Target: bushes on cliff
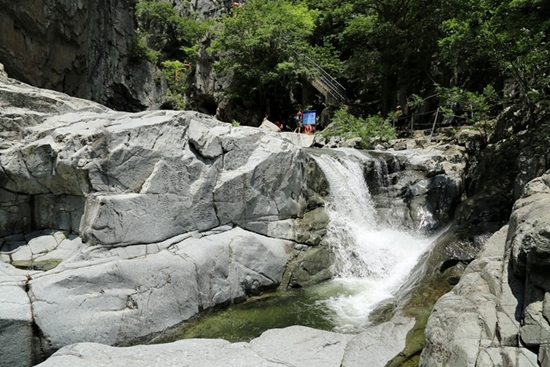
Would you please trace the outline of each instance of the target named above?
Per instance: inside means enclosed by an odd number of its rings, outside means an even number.
[[[186,87],[186,77],[197,55],[200,40],[212,23],[212,20],[197,20],[194,14],[189,14],[185,16],[180,15],[171,3],[151,1],[143,1],[136,4],[136,18],[138,23],[137,38],[133,54],[134,59],[144,59],[156,64],[160,67],[168,83],[167,101],[171,104],[173,108],[184,109],[183,94]]]
[[[136,4],[136,18],[138,22],[139,30],[145,37],[147,45],[152,49],[160,52],[161,56],[160,61],[169,60],[179,60],[183,62],[191,61],[195,55],[199,41],[210,25],[210,21],[200,21],[195,18],[193,14],[186,16],[181,16],[171,3],[148,1],[144,1]]]

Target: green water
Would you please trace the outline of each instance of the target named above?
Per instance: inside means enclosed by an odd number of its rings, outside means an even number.
[[[244,303],[232,305],[226,310],[209,312],[198,319],[185,325],[155,341],[155,343],[162,343],[191,338],[220,338],[233,342],[249,341],[259,336],[268,329],[279,328],[295,325],[302,325],[324,330],[332,330],[336,325],[333,319],[333,312],[321,301],[344,294],[348,294],[352,292],[343,285],[330,282],[305,289],[298,289],[268,294],[250,299]]]

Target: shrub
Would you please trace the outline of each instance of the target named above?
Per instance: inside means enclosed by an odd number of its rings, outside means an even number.
[[[331,124],[322,133],[325,138],[333,136],[340,136],[345,139],[349,139],[359,137],[362,139],[361,146],[366,149],[371,148],[370,138],[378,137],[387,140],[395,138],[396,136],[395,130],[388,119],[384,119],[380,114],[369,116],[366,118],[362,118],[354,116],[345,110],[341,109],[336,111]]]

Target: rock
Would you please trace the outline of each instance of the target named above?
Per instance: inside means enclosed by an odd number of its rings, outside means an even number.
[[[362,138],[358,137],[357,138],[349,139],[346,140],[342,143],[341,144],[342,147],[354,148],[359,149],[361,148]]]
[[[283,367],[284,365],[266,360],[245,345],[241,344],[231,344],[225,340],[189,339],[167,344],[161,344],[145,346],[135,346],[127,348],[117,348],[95,343],[82,343],[68,346],[59,351],[47,360],[36,367],[76,367],[95,366],[126,367],[129,363],[135,367],[144,367],[176,365],[185,365],[197,367],[224,367],[229,365],[247,367]]]
[[[308,328],[300,326],[294,326],[283,329],[272,329],[265,332],[259,337],[250,342],[251,349],[267,360],[275,362],[284,366],[292,365],[299,366],[323,367],[340,366],[346,349],[347,342],[351,339],[350,335],[341,334]]]
[[[436,146],[424,149],[418,149],[398,151],[370,151],[366,154],[365,173],[371,194],[380,217],[395,226],[423,231],[433,231],[451,222],[455,208],[460,199],[463,189],[463,180],[461,176],[464,171],[466,158],[463,150],[452,147],[441,148]]]
[[[471,159],[472,163],[465,177],[467,183],[465,187],[466,199],[459,204],[456,210],[456,217],[460,224],[469,225],[475,225],[481,223],[494,223],[500,226],[504,225],[508,220],[514,200],[514,184],[518,169],[518,155],[522,148],[517,140],[506,140],[493,145],[489,145],[478,155]]]
[[[260,124],[259,128],[265,130],[275,132],[279,132],[281,131],[279,127],[278,127],[273,123],[271,121],[263,119],[265,120]]]
[[[331,266],[333,262],[333,255],[327,247],[322,246],[311,248],[307,248],[298,255],[288,266],[289,277],[285,285],[296,288],[306,287],[312,285],[331,279],[334,274],[331,270]]]
[[[33,347],[35,343],[35,337],[33,327],[33,317],[31,307],[31,303],[27,294],[24,289],[26,281],[25,272],[14,268],[7,264],[0,262],[0,347],[0,366],[5,367],[11,366],[16,367],[26,367],[34,364],[35,358]]]
[[[135,111],[158,108],[162,103],[162,99],[166,89],[166,84],[157,67],[143,60],[133,60],[136,37],[134,26],[134,8],[121,0],[92,6],[85,2],[55,1],[45,0],[40,6],[30,3],[5,3],[0,12],[0,21],[4,26],[0,36],[0,58],[11,77],[38,87],[57,90],[79,98],[90,99],[118,110]]]
[[[550,200],[550,175],[544,175],[529,182],[525,187],[523,196],[515,203],[509,223],[492,237],[477,259],[470,264],[462,278],[452,292],[442,297],[437,303],[426,327],[426,347],[423,351],[420,366],[449,366],[464,365],[487,366],[499,365],[522,366],[536,366],[547,360],[547,347],[550,343],[550,325],[548,321],[550,298],[550,285],[547,281],[549,252],[548,232],[549,224],[548,216]]]
[[[132,254],[102,250],[87,254],[83,251],[49,272],[35,274],[29,292],[33,305],[33,313],[46,345],[44,352],[47,356],[62,347],[77,342],[93,341],[113,345],[123,345],[163,331],[195,316],[200,310],[244,299],[248,296],[278,286],[282,278],[284,267],[290,256],[289,242],[265,238],[237,228],[219,233],[205,234],[196,238],[192,236],[169,245],[151,244]]]
[[[515,274],[521,277],[525,277],[529,271],[529,277],[533,285],[550,291],[550,283],[547,283],[546,277],[542,275],[548,265],[548,260],[550,252],[550,240],[548,237],[548,231],[550,227],[550,217],[548,216],[550,205],[550,188],[547,183],[550,183],[550,175],[545,175],[530,182],[525,189],[526,193],[524,197],[515,202],[513,214],[510,219],[510,237],[512,248],[512,262]]]
[[[472,262],[467,268],[460,281],[451,292],[440,298],[437,302],[426,326],[426,345],[421,356],[420,366],[437,366],[476,365],[480,350],[492,346],[497,337],[499,327],[497,313],[498,300],[501,294],[503,280],[501,275],[502,269],[503,255],[496,257],[483,257]],[[506,227],[495,234],[488,242],[488,247],[492,248],[491,252],[504,253]]]
[[[34,232],[27,235],[24,241],[7,241],[0,249],[0,253],[8,258],[6,262],[18,267],[33,270],[47,271],[56,267],[59,263],[68,258],[82,247],[82,243],[80,238],[73,234],[67,234],[61,231],[47,230]]]
[[[313,146],[318,147],[324,147],[326,144],[326,140],[324,136],[320,134],[314,134],[314,139]]]
[[[291,366],[312,367],[339,367],[346,345],[351,336],[317,330],[300,326],[295,326],[284,329],[275,329],[267,331],[260,337],[248,343],[237,343],[231,344],[225,340],[202,339],[191,339],[178,341],[173,343],[123,348],[116,348],[94,343],[81,343],[63,348],[46,361],[36,366],[43,367],[55,366],[59,367],[70,366],[74,367],[107,364],[111,367],[127,366],[130,360],[132,365],[138,367],[145,367],[167,365],[190,365],[198,367],[232,366],[277,367]]]
[[[390,322],[383,323],[374,327],[370,328],[354,337],[348,342],[341,367],[356,367],[365,366],[365,359],[368,355],[368,363],[369,367],[383,367],[387,365],[388,361],[401,352],[405,347],[405,341],[407,334],[414,325],[414,320],[410,318],[400,317],[396,317]]]
[[[0,163],[3,168],[2,177],[10,177],[1,188],[3,206],[0,212],[6,224],[0,231],[0,236],[31,229],[31,224],[39,228],[57,228],[81,233],[84,241],[91,244],[98,243],[110,246],[157,242],[187,231],[206,230],[228,223],[242,224],[262,220],[284,220],[303,216],[307,208],[305,179],[300,168],[305,164],[306,155],[285,139],[274,138],[254,128],[234,128],[201,114],[185,112],[158,111],[131,115],[118,114],[89,102],[82,103],[52,92],[45,92],[45,97],[60,101],[57,108],[44,106],[44,116],[25,127],[27,136],[14,136],[11,146],[0,153]],[[12,96],[18,98],[21,106],[28,99],[30,107],[37,104],[31,88],[17,83],[4,87]],[[147,226],[153,217],[156,227]],[[27,113],[14,109],[12,113]]]
[[[294,326],[281,329],[268,330],[259,337],[248,343],[230,343],[222,340],[204,339],[191,339],[178,341],[173,343],[123,348],[116,348],[94,343],[80,343],[63,348],[37,367],[69,366],[73,367],[108,364],[113,367],[126,366],[131,361],[134,366],[151,366],[178,364],[187,364],[195,366],[260,366],[341,367],[364,366],[365,360],[369,360],[369,366],[384,366],[392,352],[397,351],[403,346],[406,333],[413,323],[410,319],[402,318],[395,325],[383,324],[356,336],[317,330],[301,326]],[[380,348],[387,349],[388,343],[392,345],[389,352],[381,352]]]
[[[32,268],[28,296],[23,289],[26,278],[19,274],[19,289],[2,280],[0,287],[12,287],[2,293],[21,300],[3,309],[2,321],[12,326],[0,329],[1,350],[16,334],[24,351],[15,348],[9,363],[27,366],[71,343],[93,341],[113,345],[124,345],[146,340],[195,316],[202,310],[237,302],[280,285],[288,262],[298,254],[296,241],[309,245],[318,245],[327,221],[322,206],[327,182],[309,175],[320,174],[312,159],[287,139],[250,127],[236,128],[199,113],[167,111],[132,113],[116,112],[92,102],[72,98],[57,92],[40,90],[10,79],[0,83],[0,119],[9,121],[7,139],[0,149],[0,259],[15,265]],[[28,313],[32,307],[32,315],[22,319],[17,315]]]
[[[0,79],[6,80],[8,77],[8,75],[5,71],[4,65],[1,62],[0,64]]]
[[[291,142],[295,145],[303,148],[312,147],[314,144],[316,135],[288,132],[281,132],[280,136]]]
[[[327,148],[335,148],[339,147],[342,142],[342,138],[338,136],[331,136],[325,146]]]

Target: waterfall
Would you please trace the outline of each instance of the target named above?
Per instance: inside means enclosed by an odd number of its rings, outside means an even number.
[[[389,173],[388,167],[386,161],[382,160],[383,161],[376,160],[374,163],[374,168],[377,180],[378,180],[378,184],[381,186],[387,186],[390,184],[389,179],[388,177]]]
[[[335,282],[343,283],[351,292],[324,301],[329,308],[333,310],[339,319],[336,323],[342,325],[338,331],[357,331],[366,325],[368,315],[380,301],[390,297],[405,280],[420,256],[431,243],[431,239],[397,228],[388,228],[377,215],[373,201],[364,178],[363,168],[357,160],[344,156],[337,158],[327,154],[313,157],[326,175],[330,188],[330,194],[326,201],[326,210],[329,217],[326,240],[335,256],[334,266]]]

